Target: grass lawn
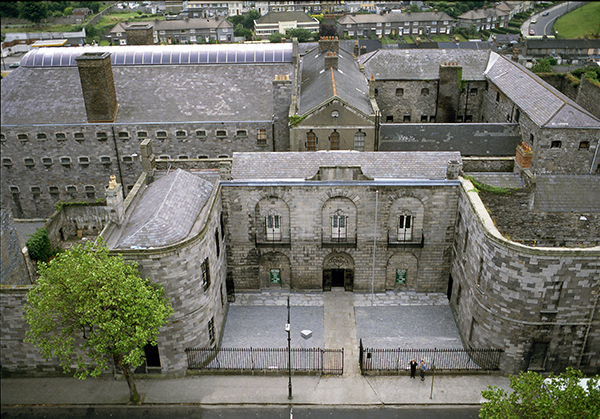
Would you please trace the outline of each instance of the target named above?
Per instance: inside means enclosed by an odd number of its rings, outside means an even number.
[[[47,25],[41,24],[39,28],[35,25],[25,27],[9,28],[2,28],[1,31],[3,33],[18,33],[41,32],[76,32],[81,30],[83,26],[81,25]]]
[[[590,2],[585,5],[565,15],[557,20],[554,25],[554,29],[558,34],[558,38],[565,39],[569,39],[582,38],[587,35],[590,38],[596,38],[600,37],[600,2]]]
[[[397,41],[388,37],[383,37],[382,40],[382,44],[397,44]]]
[[[403,36],[404,41],[408,44],[414,44],[414,42],[411,37],[407,36]]]

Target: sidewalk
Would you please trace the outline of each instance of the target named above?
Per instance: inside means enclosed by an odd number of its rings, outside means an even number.
[[[412,380],[406,375],[400,376],[365,377],[361,376],[341,377],[292,376],[293,400],[288,400],[288,378],[267,376],[198,376],[170,379],[137,379],[136,385],[146,404],[267,405],[368,405],[372,406],[395,405],[476,405],[482,402],[480,393],[490,384],[509,389],[509,378],[493,375],[441,375],[434,378],[433,396],[430,400],[432,378],[430,373],[423,382],[418,379]],[[108,405],[125,404],[128,400],[128,389],[125,380],[101,379],[89,378],[83,381],[72,378],[11,378],[1,380],[1,393],[2,405]]]

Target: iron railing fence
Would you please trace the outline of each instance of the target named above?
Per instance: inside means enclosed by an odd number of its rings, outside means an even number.
[[[279,372],[285,373],[289,369],[287,348],[185,348],[187,356],[189,369],[207,370],[229,372],[239,371],[240,373],[260,371]],[[296,348],[291,348],[291,368],[293,372],[316,373],[328,375],[343,375],[344,349]]]
[[[375,373],[396,373],[405,372],[409,367],[410,360],[414,359],[418,362],[423,359],[429,368],[435,365],[436,370],[455,371],[491,371],[499,369],[502,350],[493,348],[462,349],[446,348],[412,349],[397,348],[391,349],[364,348],[361,339],[359,347],[359,362],[362,374]]]

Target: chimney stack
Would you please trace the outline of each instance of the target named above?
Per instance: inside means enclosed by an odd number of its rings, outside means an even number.
[[[355,41],[354,48],[354,56],[358,57],[360,54],[360,47],[358,41]]]
[[[325,51],[329,51],[337,53],[339,53],[339,41],[337,36],[329,36],[327,37],[321,37],[319,40],[319,53],[321,53]]]
[[[118,106],[109,52],[98,52],[96,53],[85,53],[77,57],[76,60],[78,67],[83,94],[88,122],[114,122],[116,117]]]
[[[325,57],[324,62],[324,66],[325,70],[327,70],[331,68],[337,69],[338,67],[338,56],[335,52],[327,51]]]
[[[110,178],[109,187],[106,191],[106,196],[107,208],[109,212],[109,217],[110,221],[120,226],[122,224],[124,216],[124,202],[121,184],[117,184],[115,175],[111,175]]]

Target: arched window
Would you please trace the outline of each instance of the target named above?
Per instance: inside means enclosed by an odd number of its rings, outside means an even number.
[[[331,217],[331,236],[333,240],[338,241],[345,241],[347,237],[347,217],[341,210],[337,210]]]
[[[307,138],[306,147],[307,151],[316,151],[316,142],[317,142],[316,138],[316,134],[311,130],[311,131],[307,133]]]
[[[365,141],[366,135],[363,131],[359,131],[355,133],[354,140],[354,150],[359,151],[365,151]]]
[[[266,217],[265,223],[266,229],[266,237],[268,241],[277,241],[281,240],[281,216],[271,211]]]
[[[405,213],[398,216],[398,241],[411,241],[413,236],[413,215],[409,213]]]
[[[330,150],[339,150],[340,148],[340,136],[338,132],[336,131],[335,131],[331,133],[330,138]]]
[[[429,94],[429,90],[428,88],[424,88],[422,89],[421,90],[421,96],[428,96]]]

